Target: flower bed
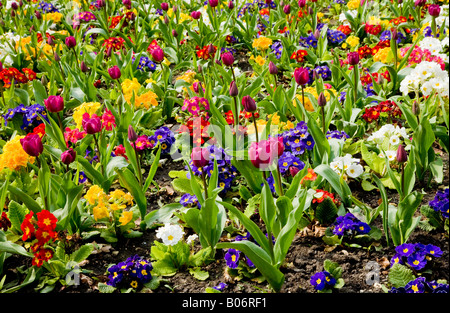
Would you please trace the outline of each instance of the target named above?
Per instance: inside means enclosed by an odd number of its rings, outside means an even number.
[[[146,1],[112,0],[43,2],[45,1],[1,1],[0,50],[1,135],[0,172],[0,292],[53,293],[400,293],[448,293],[449,183],[448,179],[449,119],[449,51],[448,4],[443,1],[349,1],[345,0],[253,1]]]

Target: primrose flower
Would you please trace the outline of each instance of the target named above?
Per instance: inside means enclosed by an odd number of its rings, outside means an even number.
[[[228,249],[227,253],[225,255],[226,264],[229,268],[234,269],[238,267],[239,261],[240,251],[233,249]]]
[[[162,227],[158,228],[156,231],[156,237],[162,240],[165,245],[167,245],[171,246],[175,245],[180,241],[184,234],[184,231],[183,231],[181,226],[177,225],[172,225],[168,223],[167,223]]]

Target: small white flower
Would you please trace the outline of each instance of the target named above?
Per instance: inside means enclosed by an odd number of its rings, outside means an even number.
[[[391,135],[389,142],[390,144],[395,146],[399,144],[400,140],[398,136],[394,135],[392,137]]]
[[[187,244],[190,244],[194,242],[198,237],[198,235],[196,234],[195,234],[188,236],[188,237],[186,241]]]
[[[162,227],[158,228],[156,231],[156,237],[162,240],[165,245],[167,245],[171,246],[176,244],[180,241],[184,234],[184,232],[181,227],[182,226],[176,225],[172,225],[168,223],[167,223]]]
[[[346,171],[346,173],[349,177],[353,178],[357,178],[358,177],[364,172],[363,167],[359,164],[351,164]]]
[[[389,162],[397,160],[396,159],[396,151],[392,150],[388,150],[387,152],[386,150],[386,155],[388,158]]]

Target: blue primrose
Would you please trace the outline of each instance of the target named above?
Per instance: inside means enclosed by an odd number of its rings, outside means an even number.
[[[233,249],[228,249],[227,253],[225,255],[226,264],[229,268],[234,269],[235,269],[238,267],[239,261],[240,251]]]

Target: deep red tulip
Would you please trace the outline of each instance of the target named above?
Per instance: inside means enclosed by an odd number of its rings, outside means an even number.
[[[65,38],[65,43],[67,47],[71,49],[75,47],[76,45],[76,40],[73,36],[69,36]]]
[[[431,4],[428,8],[428,13],[433,17],[438,17],[440,15],[440,11],[441,9],[439,5],[437,4]]]
[[[347,56],[347,60],[349,65],[356,65],[358,64],[360,59],[359,57],[359,53],[357,52],[349,52]]]
[[[197,167],[197,168],[201,168],[209,164],[209,161],[210,153],[208,148],[194,147],[191,154],[191,159],[193,163],[193,165]]]
[[[294,77],[297,83],[298,84],[303,86],[304,85],[308,83],[309,79],[309,73],[308,69],[300,67],[298,68],[296,68],[294,72]]]
[[[38,134],[30,133],[23,138],[19,140],[25,152],[29,155],[35,157],[39,156],[43,151],[43,145],[41,139],[41,138]]]
[[[248,95],[247,95],[243,97],[241,103],[242,101],[243,108],[244,106],[245,111],[249,112],[253,112],[256,111],[257,107],[255,100]]]
[[[82,126],[84,130],[85,130],[87,134],[94,134],[100,132],[102,128],[101,118],[94,113],[91,118],[88,112],[83,114]]]
[[[232,53],[230,52],[226,52],[221,55],[221,59],[224,65],[229,66],[233,65],[234,61],[234,57]]]
[[[71,148],[69,148],[69,149],[62,153],[61,155],[61,159],[62,163],[68,165],[75,161],[76,155],[76,151]]]
[[[114,66],[108,69],[109,76],[110,74],[111,79],[119,79],[121,76],[121,72],[119,68],[117,67],[119,66]]]

